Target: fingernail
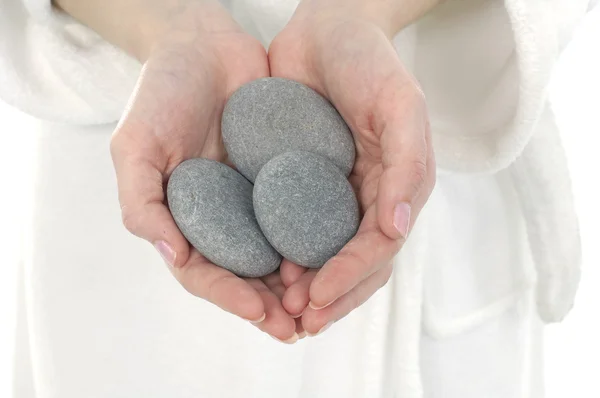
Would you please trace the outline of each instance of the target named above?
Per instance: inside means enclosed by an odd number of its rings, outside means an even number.
[[[304,313],[306,309],[306,308],[299,314],[291,317],[294,319],[296,319],[302,316]]]
[[[266,319],[266,313],[263,313],[263,314],[259,319],[255,320],[249,320],[250,323],[254,324],[258,324],[262,322]]]
[[[154,244],[154,245],[156,249],[160,254],[164,261],[171,267],[173,267],[175,263],[176,257],[176,252],[171,248],[167,242],[163,241],[159,241]]]
[[[401,203],[395,206],[394,213],[394,218],[393,222],[394,226],[401,234],[403,238],[407,238],[410,223],[411,209],[410,205],[407,203]]]
[[[309,303],[309,307],[315,310],[320,310],[327,307],[332,304],[335,300],[323,306],[316,306],[311,300]]]
[[[307,333],[308,336],[313,337],[317,336],[323,333],[328,329],[334,324],[334,321],[330,321],[325,325],[315,334]]]
[[[300,340],[301,339],[302,339],[306,337],[307,336],[307,332],[305,331],[303,331],[298,335]]]
[[[275,340],[285,344],[293,344],[297,342],[299,338],[299,335],[296,333],[294,333],[294,335],[288,339],[286,340],[281,340],[273,336],[270,336]]]

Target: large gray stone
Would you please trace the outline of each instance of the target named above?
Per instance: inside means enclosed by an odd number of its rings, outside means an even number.
[[[222,132],[224,144],[232,162],[241,173],[253,182],[263,166],[276,155],[291,151],[305,151],[319,154],[327,158],[339,167],[347,177],[354,166],[355,150],[353,138],[347,125],[332,104],[314,90],[295,81],[279,78],[261,78],[244,85],[233,94],[226,104],[222,119]]]
[[[167,193],[170,210],[179,228],[188,241],[201,253],[214,263],[242,277],[260,277],[276,271],[282,258],[271,246],[261,231],[254,215],[252,200],[252,184],[236,171],[221,163],[206,159],[191,159],[180,164],[173,172],[168,183]]]
[[[253,195],[255,213],[261,229],[273,247],[289,261],[311,268],[318,268],[337,253],[356,233],[359,223],[359,208],[353,189],[343,173],[329,161],[318,155],[305,152],[288,152],[273,159],[264,166],[256,179]]]

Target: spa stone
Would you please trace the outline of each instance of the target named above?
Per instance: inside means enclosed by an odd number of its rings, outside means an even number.
[[[262,168],[256,180],[253,195],[255,213],[261,229],[273,247],[284,257],[293,262],[311,268],[320,268],[344,246],[356,233],[359,223],[359,210],[357,201],[350,183],[339,169],[326,159],[318,155],[305,152],[288,152],[273,159]]]
[[[170,210],[179,228],[187,239],[197,250],[214,263],[242,277],[262,277],[276,270],[282,259],[265,238],[258,225],[254,214],[252,200],[252,184],[236,171],[221,163],[206,159],[190,159],[180,164],[173,172],[168,183],[167,194]]]
[[[222,134],[225,147],[232,162],[241,173],[253,182],[261,169],[268,161],[280,154],[291,151],[306,151],[322,155],[339,167],[347,177],[354,166],[355,148],[352,135],[344,120],[330,102],[309,87],[291,80],[279,78],[261,78],[244,85],[233,94],[226,104],[222,119]]]

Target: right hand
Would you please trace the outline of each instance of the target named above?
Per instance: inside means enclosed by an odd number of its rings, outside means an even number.
[[[260,43],[242,31],[225,10],[216,2],[200,2],[193,6],[179,8],[163,17],[171,20],[165,25],[174,27],[149,47],[141,75],[128,107],[112,138],[111,151],[117,177],[123,222],[129,231],[153,244],[161,254],[175,277],[190,293],[211,302],[225,310],[256,324],[258,328],[285,342],[297,341],[296,323],[284,309],[281,302],[285,289],[278,271],[264,278],[242,279],[228,271],[213,264],[191,247],[176,225],[166,205],[165,186],[172,171],[185,159],[201,157],[226,162],[226,154],[222,143],[220,127],[223,107],[229,95],[246,82],[270,75],[266,52]]]

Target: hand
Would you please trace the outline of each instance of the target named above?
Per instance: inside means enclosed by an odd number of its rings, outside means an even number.
[[[297,339],[294,320],[284,311],[281,301],[285,290],[278,271],[261,279],[241,279],[230,272],[213,264],[190,246],[176,225],[165,203],[165,185],[173,169],[186,159],[200,157],[226,162],[226,154],[222,143],[220,128],[222,110],[229,95],[244,83],[269,74],[266,52],[260,44],[242,31],[221,6],[214,2],[208,2],[210,6],[186,7],[164,14],[173,19],[165,26],[174,26],[178,28],[166,29],[163,37],[144,48],[136,50],[135,54],[147,58],[129,106],[114,134],[111,144],[111,152],[117,176],[123,222],[130,232],[150,242],[159,250],[174,276],[190,293],[213,303],[225,310],[254,323],[260,329],[282,341],[293,342]]]
[[[302,313],[302,326],[311,335],[318,333],[326,326],[340,319],[359,306],[387,282],[392,272],[392,259],[401,248],[434,186],[436,170],[424,97],[419,85],[403,66],[390,41],[390,23],[380,24],[371,11],[362,13],[356,8],[340,8],[331,12],[314,0],[301,3],[290,23],[273,42],[269,51],[269,60],[272,76],[283,77],[304,83],[327,97],[337,108],[352,130],[357,150],[357,158],[350,180],[357,194],[364,215],[356,236],[320,270],[285,271],[289,264],[282,268],[283,281],[288,288],[283,299],[284,308],[294,316]]]

